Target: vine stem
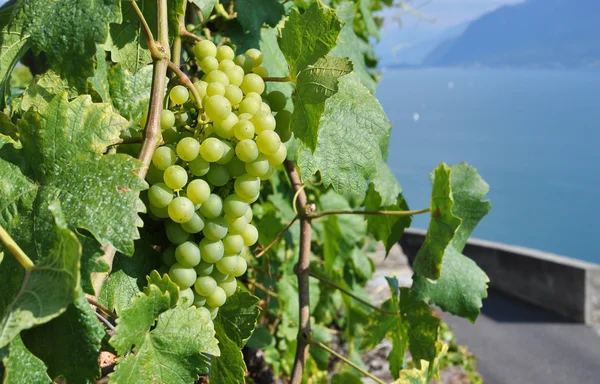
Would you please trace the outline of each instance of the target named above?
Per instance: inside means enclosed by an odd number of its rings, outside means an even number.
[[[201,110],[202,106],[202,101],[199,95],[197,90],[187,75],[173,62],[169,61],[168,64],[169,68],[174,71],[177,76],[179,80],[192,94],[196,102],[196,104]]]
[[[317,275],[310,271],[310,276],[331,287],[340,291],[348,296],[364,305],[369,307],[383,314],[394,315],[400,315],[400,312],[388,311],[376,306],[361,298],[355,295],[349,291],[341,287],[336,284],[325,279]]]
[[[372,374],[367,371],[363,369],[353,362],[344,356],[335,351],[324,344],[317,341],[312,340],[308,343],[322,349],[341,360],[345,363],[357,370],[365,376],[373,380],[379,384],[386,384],[386,383]]]
[[[155,41],[151,30],[141,10],[138,5],[136,0],[131,1],[131,5],[138,18],[140,22],[146,38],[146,42],[149,50],[150,50],[152,57],[156,57],[161,55],[160,51],[157,46]]]
[[[145,179],[152,156],[157,145],[161,138],[160,122],[163,105],[163,99],[165,94],[167,70],[170,57],[168,27],[168,15],[167,0],[156,0],[157,6],[158,42],[160,46],[155,45],[159,51],[157,55],[152,55],[154,63],[152,87],[147,121],[143,136],[140,152],[138,158],[143,164],[135,173],[142,179]],[[97,300],[102,286],[109,272],[97,273],[92,276],[92,282],[95,294],[94,300]],[[116,252],[116,248],[111,245],[103,246],[104,254],[101,258],[111,269]],[[141,12],[137,14],[142,24],[148,26]],[[152,36],[147,29],[146,34],[147,38],[151,38]],[[139,9],[134,1],[134,8]]]
[[[265,77],[262,79],[266,82],[290,82],[293,80],[288,76],[284,77]]]
[[[431,211],[430,207],[422,209],[417,210],[397,211],[371,211],[357,210],[353,211],[341,210],[326,210],[311,214],[310,216],[313,220],[327,215],[342,214],[365,215],[370,215],[393,216],[410,216],[427,213]]]
[[[254,257],[259,258],[262,256],[272,247],[276,244],[289,229],[296,221],[298,218],[298,216],[295,216],[293,220],[283,229],[282,229],[272,242],[260,252]]]
[[[108,328],[112,331],[115,332],[116,332],[116,330],[114,326],[105,318],[101,315],[99,313],[95,312],[96,317]]]
[[[279,298],[279,295],[271,290],[267,288],[267,287],[253,279],[248,279],[247,282],[247,284],[255,286],[257,288],[258,288],[266,293],[266,294],[275,298]]]
[[[299,309],[299,325],[297,341],[297,347],[291,377],[290,384],[301,384],[305,368],[311,336],[310,323],[309,275],[310,271],[311,226],[311,218],[306,214],[307,204],[307,197],[306,193],[302,187],[302,183],[299,175],[292,162],[286,160],[284,164],[293,187],[297,194],[297,204],[299,205],[301,229],[300,234],[299,260],[296,269],[298,281]]]
[[[25,268],[26,271],[29,271],[34,268],[35,265],[32,261],[19,246],[12,238],[4,228],[0,224],[0,240],[5,246],[14,256],[18,263]]]
[[[87,297],[87,299],[88,303],[96,307],[106,314],[110,316],[114,319],[117,319],[117,315],[113,312],[101,304],[96,300],[90,297]]]

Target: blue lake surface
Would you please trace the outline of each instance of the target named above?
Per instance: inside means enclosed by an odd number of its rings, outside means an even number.
[[[473,237],[539,249],[584,260],[600,263],[600,88],[600,71],[461,69],[386,69],[376,93],[393,125],[388,163],[403,187],[410,208],[428,207],[431,188],[428,173],[442,161],[451,164],[466,161],[475,167],[492,188],[488,195],[494,208],[474,232]],[[426,229],[429,217],[419,216],[413,223],[414,227]]]

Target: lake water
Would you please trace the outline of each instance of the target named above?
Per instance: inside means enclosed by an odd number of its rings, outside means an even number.
[[[600,71],[456,69],[386,69],[376,93],[393,125],[388,163],[403,187],[405,195],[411,208],[428,207],[431,188],[428,173],[442,161],[451,164],[466,161],[475,167],[492,188],[488,196],[494,206],[474,233],[474,237],[533,248],[600,263],[600,86]],[[415,220],[413,227],[426,228],[428,218],[421,216]]]

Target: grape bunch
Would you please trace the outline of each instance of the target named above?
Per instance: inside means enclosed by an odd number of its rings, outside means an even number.
[[[172,108],[163,110],[160,123],[165,144],[156,149],[147,178],[151,186],[148,192],[149,210],[154,219],[164,221],[166,236],[172,245],[163,252],[162,258],[171,280],[180,287],[182,297],[187,297],[189,303],[208,310],[213,318],[224,303],[237,289],[236,278],[242,276],[247,268],[248,248],[258,241],[258,231],[252,223],[253,213],[250,205],[259,198],[261,181],[270,178],[275,168],[283,163],[287,154],[285,143],[290,137],[290,112],[285,110],[286,98],[283,93],[275,91],[266,95],[264,101],[266,69],[261,64],[263,59],[260,50],[252,49],[236,57],[232,48],[224,45],[217,48],[211,41],[202,40],[192,48],[203,77],[193,85],[200,94],[202,109],[190,100],[188,89],[180,85],[173,87],[169,94]]]

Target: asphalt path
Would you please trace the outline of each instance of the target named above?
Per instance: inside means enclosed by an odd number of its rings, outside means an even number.
[[[542,310],[496,291],[490,289],[488,299],[484,300],[482,314],[474,325],[466,320],[447,314],[443,316],[455,333],[459,344],[467,345],[471,351],[479,357],[478,368],[486,384],[600,384],[600,327],[592,327],[571,322],[548,311]]]

